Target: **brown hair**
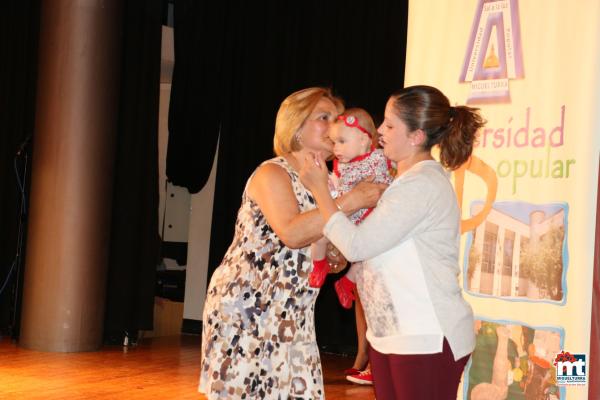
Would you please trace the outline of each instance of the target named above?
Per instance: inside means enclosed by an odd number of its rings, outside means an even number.
[[[440,146],[440,161],[443,166],[452,170],[457,169],[471,156],[478,131],[486,122],[479,113],[479,109],[463,106],[451,106],[447,97],[439,90],[430,86],[419,85],[404,88],[391,96],[396,114],[407,126],[410,132],[420,129],[426,133],[426,140],[423,146],[425,150],[430,150],[435,144]]]
[[[340,113],[343,111],[344,107],[341,99],[333,95],[330,89],[319,87],[313,87],[297,91],[289,95],[281,104],[276,117],[274,140],[274,153],[279,156],[294,151],[300,150],[302,147],[298,141],[295,134],[299,130],[310,115],[317,104],[322,98],[326,98],[332,101]]]
[[[378,136],[377,129],[373,120],[370,114],[364,109],[356,107],[346,109],[341,115],[347,116],[351,115],[355,117],[360,125],[364,128],[371,134],[372,144],[374,148],[378,146]]]

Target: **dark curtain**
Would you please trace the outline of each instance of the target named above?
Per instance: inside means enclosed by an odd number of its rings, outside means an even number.
[[[388,95],[403,85],[407,19],[407,1],[375,2],[362,0],[350,3],[342,0],[293,2],[283,1],[242,1],[204,2],[192,0],[175,0],[175,65],[171,98],[170,133],[167,163],[167,173],[170,180],[195,192],[206,183],[216,147],[217,137],[220,136],[209,263],[210,275],[219,264],[232,239],[236,214],[246,180],[260,162],[273,156],[272,145],[275,116],[280,102],[293,91],[316,85],[331,87],[345,99],[346,105],[364,107],[380,121]],[[319,296],[316,319],[318,340],[322,348],[340,351],[356,346],[356,338],[353,311],[343,310],[337,303],[330,278]]]
[[[31,160],[30,140],[34,127],[35,97],[40,8],[40,0],[12,0],[4,3],[0,25],[0,52],[2,61],[0,65],[0,292],[0,333],[8,333],[16,337],[18,331],[20,310],[20,290],[24,261],[24,246],[22,250],[20,259],[16,259],[20,220],[21,219],[22,237],[25,238],[26,215],[21,218],[22,198],[27,199],[30,174],[24,175],[25,168],[30,172]],[[17,175],[23,184],[24,198],[19,187]],[[20,149],[20,155],[15,158],[16,154]]]
[[[225,21],[224,8],[215,2],[193,1],[176,1],[175,24],[179,27],[174,32],[175,36],[174,41],[176,62],[173,73],[169,111],[169,135],[166,172],[169,181],[176,185],[186,187],[190,193],[196,193],[204,186],[211,172],[218,136],[221,108],[219,90],[222,48],[227,26],[214,23],[196,25],[192,15],[210,15],[221,21]],[[198,79],[199,75],[211,79]],[[202,44],[202,48],[193,47],[198,44]]]
[[[122,36],[121,87],[115,168],[111,241],[107,286],[105,321],[105,337],[108,342],[122,342],[124,335],[134,336],[140,329],[152,329],[155,281],[159,250],[158,223],[158,119],[160,84],[162,8],[161,0],[129,0],[124,2]]]

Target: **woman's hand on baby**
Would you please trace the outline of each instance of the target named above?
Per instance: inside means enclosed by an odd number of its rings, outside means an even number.
[[[316,154],[311,152],[306,157],[303,165],[299,173],[300,178],[302,183],[309,191],[314,192],[320,189],[328,191],[328,169],[325,161],[320,154]]]
[[[376,206],[379,199],[388,186],[387,184],[379,183],[373,183],[373,177],[370,177],[360,182],[347,194],[351,196],[353,208],[352,209],[370,208]]]

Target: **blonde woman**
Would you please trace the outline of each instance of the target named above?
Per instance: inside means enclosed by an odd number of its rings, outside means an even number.
[[[248,180],[238,214],[233,242],[212,277],[208,288],[203,317],[202,359],[199,390],[210,399],[288,399],[320,399],[324,397],[322,374],[314,327],[314,306],[319,289],[310,287],[307,279],[312,269],[309,245],[322,236],[324,221],[315,207],[313,196],[300,182],[298,172],[308,154],[317,154],[324,160],[332,155],[332,144],[327,135],[331,124],[344,109],[341,101],[324,88],[309,88],[291,94],[283,101],[277,114],[274,141],[276,157],[261,164]],[[374,206],[385,186],[365,182],[337,200],[337,206],[348,212]]]

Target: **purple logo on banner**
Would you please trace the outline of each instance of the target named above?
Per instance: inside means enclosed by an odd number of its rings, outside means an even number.
[[[505,103],[510,101],[509,79],[524,78],[517,0],[479,0],[464,61],[460,78],[460,82],[469,82],[471,86],[471,91],[466,103]]]

